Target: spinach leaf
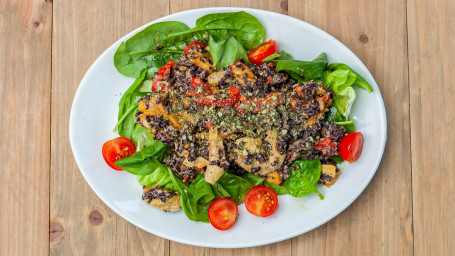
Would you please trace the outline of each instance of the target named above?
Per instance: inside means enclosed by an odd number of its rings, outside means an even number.
[[[135,175],[147,175],[151,173],[158,168],[159,164],[159,162],[156,158],[152,157],[148,158],[140,161],[138,161],[123,165],[122,163],[117,163],[118,161],[115,163],[124,170]]]
[[[264,185],[273,189],[277,194],[278,195],[288,194],[288,192],[286,188],[287,187],[276,185],[276,184],[265,181],[264,180]]]
[[[194,187],[191,189],[176,176],[174,174],[171,169],[163,164],[161,164],[167,171],[172,183],[176,190],[175,191],[179,193],[180,197],[180,202],[182,209],[187,217],[191,220],[196,221],[200,221],[208,223],[208,206],[199,204],[197,199],[196,201],[191,193],[191,190],[195,190],[198,188]],[[204,189],[205,193],[209,193],[209,190]]]
[[[332,162],[333,160],[336,164],[340,164],[344,162],[344,160],[340,157],[342,156],[336,155],[332,158]]]
[[[212,185],[212,189],[214,193],[216,198],[230,198],[231,196],[229,192],[219,183],[216,183]]]
[[[308,160],[302,159],[296,159],[292,164],[289,168],[290,168],[290,177],[284,181],[283,186],[291,196],[300,197],[316,192],[322,201],[323,197],[317,190],[315,185],[319,179],[321,174],[321,163],[319,159]]]
[[[123,43],[119,47],[114,55],[114,64],[117,70],[124,75],[130,77],[139,78],[144,70],[151,68],[155,68],[163,66],[170,59],[177,61],[182,55],[183,49],[192,39],[192,35],[185,35],[168,38],[169,34],[188,30],[189,28],[186,24],[175,21],[170,21],[152,24]],[[155,50],[157,46],[163,47],[159,50]]]
[[[179,189],[179,193],[181,197],[181,203],[182,209],[186,215],[189,219],[195,221],[208,222],[208,208],[211,202],[215,197],[211,187],[205,180],[204,176],[198,174],[195,179],[193,183],[188,187],[182,182],[174,175],[175,181]]]
[[[245,173],[240,176],[245,180],[248,181],[251,185],[255,186],[263,184],[264,180],[260,177],[256,175],[252,174],[248,172]]]
[[[212,190],[211,185],[205,181],[205,177],[201,174],[198,174],[193,182],[190,186],[190,192],[193,198],[197,203],[205,205],[209,205],[214,198],[215,200],[215,195]]]
[[[243,46],[248,50],[249,50],[263,43],[265,38],[265,32],[261,23],[254,16],[242,11],[240,12],[228,13],[218,13],[208,14],[198,19],[194,28],[186,31],[173,33],[168,36],[171,38],[177,36],[196,34],[195,35],[200,39],[207,42],[207,38],[209,38],[209,33],[217,42],[232,36]]]
[[[284,71],[290,75],[290,77],[299,82],[302,82],[319,79],[322,79],[324,70],[327,66],[327,58],[325,53],[321,53],[318,57],[311,61],[293,60],[290,54],[283,51],[271,55],[264,59],[264,61],[273,61],[276,65],[276,70],[280,71]]]
[[[228,197],[235,201],[238,205],[239,204],[244,201],[245,196],[249,189],[255,186],[263,183],[263,179],[255,175],[250,173],[246,173],[241,176],[233,175],[235,174],[224,173],[213,186],[214,190],[217,190],[216,194],[222,197]]]
[[[136,175],[147,175],[151,173],[155,170],[160,167],[160,162],[155,158],[162,156],[166,151],[166,146],[159,141],[153,141],[155,142],[142,150],[135,153],[129,157],[117,161],[114,163],[124,170]]]
[[[218,62],[214,62],[218,71],[225,67],[228,67],[241,58],[243,58],[244,62],[247,64],[251,63],[248,60],[246,51],[243,47],[234,37],[229,37],[231,38],[227,39],[223,46],[222,53],[222,54]]]
[[[165,153],[166,147],[162,142],[158,141],[154,141],[153,144],[149,145],[149,146],[144,148],[140,151],[134,153],[134,154],[129,157],[116,161],[115,163],[121,167],[124,166],[124,167],[132,164],[139,163],[146,159],[147,158],[156,156],[160,156],[160,155]]]
[[[142,72],[140,77],[135,80],[134,82],[127,90],[123,95],[119,102],[118,122],[116,126],[114,127],[114,131],[118,130],[119,135],[126,138],[131,139],[131,137],[136,125],[134,121],[135,117],[135,113],[137,112],[137,101],[136,103],[137,97],[141,97],[141,94],[137,94],[136,91],[142,84],[145,78],[146,72]]]
[[[172,181],[171,177],[167,171],[167,169],[162,167],[161,165],[157,165],[157,167],[150,173],[146,175],[137,175],[137,180],[140,185],[145,186],[159,186],[163,188],[171,191],[175,191],[177,190],[174,183]]]
[[[210,50],[210,54],[212,58],[212,62],[214,63],[218,70],[219,66],[218,64],[221,57],[223,53],[224,47],[225,42],[226,44],[227,39],[220,40],[219,42],[216,42],[214,38],[210,35],[209,40]]]
[[[283,50],[282,51],[278,53],[274,53],[263,59],[263,62],[277,60],[291,60],[293,59],[291,55]]]

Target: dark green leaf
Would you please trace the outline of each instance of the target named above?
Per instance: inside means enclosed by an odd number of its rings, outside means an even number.
[[[311,61],[293,60],[291,55],[284,51],[279,52],[271,55],[264,59],[264,61],[273,61],[276,65],[276,70],[283,71],[289,74],[291,78],[299,82],[303,82],[311,80],[322,79],[324,70],[327,66],[327,61],[325,53],[321,53],[318,57]]]
[[[308,160],[302,159],[298,159],[293,162],[293,164],[289,167],[290,171],[290,177],[284,181],[283,185],[287,190],[290,195],[296,197],[301,197],[310,194],[314,192],[318,194],[321,199],[323,199],[323,196],[317,190],[315,185],[319,179],[321,174],[321,163],[319,159]]]
[[[211,35],[209,41],[210,49],[210,53],[212,58],[212,62],[214,63],[218,70],[219,70],[218,67],[219,60],[220,60],[223,53],[224,47],[224,45],[226,41],[226,39],[221,40],[218,42],[215,41]]]
[[[220,186],[230,195],[228,196],[238,204],[244,201],[245,196],[249,189],[264,181],[258,177],[259,179],[252,177],[256,175],[248,173],[242,175],[242,177],[232,174],[224,173],[216,183]]]
[[[231,197],[231,196],[227,190],[220,184],[219,183],[215,183],[212,187],[214,193],[217,199],[218,198],[227,198]]]
[[[141,76],[137,79],[134,82],[127,90],[123,95],[119,102],[118,122],[114,129],[117,129],[120,136],[130,139],[134,130],[136,126],[135,121],[134,123],[135,117],[135,113],[137,112],[136,108],[137,104],[136,100],[139,96],[136,91],[142,84],[144,80],[145,76],[145,72],[142,72]]]
[[[344,162],[344,161],[339,155],[335,155],[332,159],[332,162],[333,160],[336,164],[340,164]]]
[[[186,24],[175,21],[170,21],[152,24],[120,45],[114,56],[114,62],[115,66],[119,72],[126,76],[137,78],[142,74],[142,72],[152,68],[156,69],[164,65],[170,59],[177,61],[182,54],[184,48],[192,39],[191,35],[186,35],[168,38],[169,34],[188,30],[189,28]],[[154,50],[158,46],[162,46],[161,50]]]
[[[223,51],[218,63],[215,63],[216,65],[217,70],[221,70],[222,68],[227,67],[231,65],[235,62],[241,58],[243,58],[244,62],[248,64],[249,63],[246,52],[242,45],[233,37],[231,37],[224,43],[223,47]]]
[[[215,199],[215,195],[212,190],[211,185],[205,181],[205,177],[203,175],[199,174],[198,174],[193,182],[190,186],[190,192],[194,200],[200,204],[209,205],[210,202],[214,199]]]
[[[301,77],[300,81],[307,81],[323,77],[323,72],[327,65],[326,54],[322,52],[317,58],[311,61],[289,60],[290,59],[284,60],[276,60],[276,70],[281,71],[288,71],[292,72]]]
[[[279,195],[288,194],[286,187],[285,187],[282,185],[280,186],[273,183],[272,183],[265,181],[264,180],[264,185],[271,188]]]
[[[114,163],[124,170],[136,175],[147,175],[151,173],[156,169],[160,167],[161,165],[157,159],[155,158],[164,154],[166,149],[165,145],[159,141],[153,141],[155,142],[142,150],[135,153],[129,157],[117,161]]]
[[[260,185],[265,181],[262,178],[256,175],[252,174],[248,172],[245,173],[240,176],[245,180],[249,182],[250,184],[254,186]]]
[[[195,28],[185,31],[171,34],[170,37],[195,34],[200,40],[207,41],[210,33],[217,42],[232,36],[243,46],[248,50],[249,50],[263,43],[265,36],[265,32],[262,25],[254,16],[242,11],[243,12],[225,13],[216,13],[205,15],[197,20]]]
[[[166,148],[166,147],[162,142],[158,141],[154,141],[154,143],[142,149],[142,150],[135,153],[129,157],[116,161],[115,164],[122,168],[124,167],[128,167],[133,164],[139,164],[148,158],[156,156],[159,156],[165,152]]]

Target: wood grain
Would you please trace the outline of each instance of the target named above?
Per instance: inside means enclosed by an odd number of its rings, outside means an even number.
[[[454,155],[455,133],[453,127],[455,123],[453,100],[455,96],[454,85],[455,77],[453,60],[455,59],[455,16],[455,1],[435,1],[408,0],[408,14],[409,76],[410,82],[412,162],[413,172],[412,176],[415,243],[414,242],[415,255],[453,255],[455,250],[455,203],[454,199],[455,187],[455,180],[452,176],[455,165]]]
[[[289,15],[299,18],[321,28],[337,38],[351,49],[364,62],[375,78],[379,86],[386,106],[388,125],[387,143],[382,162],[373,180],[359,198],[345,211],[322,227],[292,240],[293,255],[311,255],[316,253],[320,255],[413,255],[412,208],[409,103],[406,21],[406,0],[373,1],[363,0],[339,1],[329,1],[311,0],[307,1],[289,0]]]
[[[50,200],[50,224],[51,232],[49,244],[51,255],[168,255],[168,241],[145,232],[133,226],[113,212],[96,196],[83,178],[76,165],[68,142],[68,123],[71,103],[79,83],[86,71],[96,58],[109,46],[119,38],[134,29],[147,22],[168,14],[168,1],[164,0],[156,1],[126,1],[122,0],[110,1],[70,1],[54,1],[53,14],[54,18],[52,60],[52,113],[51,132],[52,136]]]
[[[0,110],[0,142],[1,148],[0,161],[1,165],[0,180],[0,255],[48,255],[47,239],[48,235],[49,199],[50,133],[50,99],[51,77],[51,49],[52,5],[36,0],[27,2],[17,1],[0,1]]]
[[[240,249],[228,250],[230,249],[215,249],[196,247],[182,244],[170,241],[170,256],[191,255],[197,256],[202,255],[244,256],[242,255],[255,256],[271,255],[275,256],[286,255],[291,255],[291,240],[285,241],[265,246],[259,247]],[[287,1],[273,1],[275,0],[264,1],[258,0],[250,1],[197,1],[175,0],[170,0],[170,13],[178,12],[190,9],[221,6],[230,7],[242,7],[263,9],[283,13],[287,13]]]
[[[67,0],[63,1],[41,0],[0,0],[0,85],[0,142],[1,146],[0,197],[0,255],[240,255],[452,255],[455,250],[455,203],[453,199],[455,182],[450,172],[455,168],[455,134],[452,129],[455,121],[451,99],[455,96],[453,82],[455,78],[452,61],[455,57],[455,2],[444,0],[386,0],[382,1],[364,0],[233,0],[223,1],[197,0],[193,1],[177,0]],[[194,247],[168,241],[145,232],[126,222],[102,203],[85,182],[75,164],[68,140],[68,119],[73,96],[81,79],[94,60],[112,43],[131,30],[151,20],[182,10],[216,6],[248,7],[276,11],[302,19],[327,31],[353,50],[369,68],[378,83],[386,105],[388,124],[388,141],[380,168],[365,192],[346,210],[326,225],[293,239],[261,247],[229,250]]]

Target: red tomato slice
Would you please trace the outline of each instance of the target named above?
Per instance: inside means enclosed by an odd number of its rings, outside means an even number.
[[[339,144],[339,153],[342,158],[347,161],[351,163],[357,160],[359,157],[362,151],[364,140],[362,133],[358,132],[353,132],[355,133],[350,133],[343,137]]]
[[[212,226],[220,230],[226,230],[230,228],[234,225],[238,212],[238,208],[236,204],[232,199],[226,198],[219,198],[211,203],[208,212],[208,217],[210,222]]]
[[[267,57],[276,52],[277,52],[277,45],[275,41],[274,40],[270,40],[267,42],[265,42],[259,46],[249,51],[248,55],[248,59],[253,63],[257,65],[259,65],[263,64],[262,60]]]
[[[118,138],[105,142],[102,148],[102,154],[104,159],[108,165],[112,168],[116,170],[123,170],[113,162],[130,156],[135,153],[135,148],[132,142],[128,139],[124,137],[118,137]]]
[[[278,203],[278,199],[277,194],[270,188],[265,186],[259,185],[261,186],[256,186],[250,189],[247,193],[245,197],[245,206],[248,211],[252,214],[261,217],[265,217],[269,216],[276,210]]]

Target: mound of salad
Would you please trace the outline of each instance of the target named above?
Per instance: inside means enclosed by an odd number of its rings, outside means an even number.
[[[123,95],[119,103],[118,124],[114,127],[120,137],[106,142],[102,148],[103,157],[110,167],[136,175],[138,183],[143,186],[142,198],[145,203],[168,212],[183,210],[190,220],[211,223],[216,229],[225,230],[232,227],[237,217],[237,205],[243,202],[250,213],[262,217],[270,216],[279,204],[277,195],[288,194],[296,198],[315,193],[323,200],[323,196],[318,190],[318,186],[332,186],[341,172],[337,165],[344,161],[352,162],[358,159],[362,151],[363,135],[355,131],[354,122],[348,118],[356,97],[355,86],[372,93],[372,88],[367,81],[345,64],[339,63],[328,64],[326,54],[322,53],[311,61],[295,60],[285,51],[279,51],[275,40],[265,41],[265,29],[255,17],[245,12],[208,14],[198,19],[193,29],[177,20],[152,24],[120,45],[114,56],[115,67],[122,75],[137,78]]]

